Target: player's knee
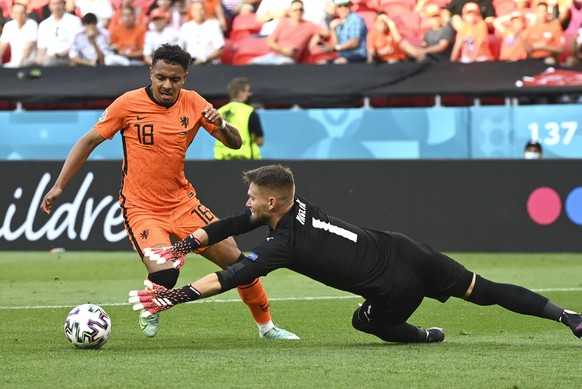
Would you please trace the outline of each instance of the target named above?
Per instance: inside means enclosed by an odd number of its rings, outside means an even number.
[[[489,290],[492,284],[491,281],[484,278],[479,275],[476,275],[475,283],[472,291],[470,295],[466,299],[466,300],[476,304],[486,306],[496,304],[492,300],[490,296]]]
[[[160,285],[166,288],[171,289],[176,285],[179,275],[179,270],[174,268],[170,268],[172,269],[167,269],[150,273],[148,275],[148,279],[152,282],[156,284]]]

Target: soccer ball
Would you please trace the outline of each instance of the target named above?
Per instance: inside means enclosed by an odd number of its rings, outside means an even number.
[[[88,349],[97,349],[107,342],[111,333],[111,321],[109,316],[103,308],[95,304],[82,304],[74,308],[70,311],[64,324],[64,330],[66,338],[77,348]]]

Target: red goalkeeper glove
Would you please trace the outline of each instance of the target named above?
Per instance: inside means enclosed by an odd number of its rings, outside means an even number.
[[[133,304],[133,311],[144,310],[141,316],[147,317],[153,314],[169,309],[178,304],[196,300],[201,297],[201,293],[191,285],[187,285],[179,289],[168,289],[162,286],[155,284],[148,280],[144,280],[147,290],[133,290],[129,292],[129,303]]]
[[[178,242],[171,246],[165,247],[144,248],[144,256],[148,258],[151,261],[161,264],[172,261],[174,268],[178,269],[182,267],[185,261],[185,257],[188,253],[197,249],[201,246],[200,241],[191,234],[186,238]]]

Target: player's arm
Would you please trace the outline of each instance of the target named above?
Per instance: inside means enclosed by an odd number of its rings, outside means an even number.
[[[224,120],[219,112],[215,109],[211,107],[207,107],[201,112],[205,120],[215,125],[215,129],[211,133],[212,136],[231,149],[239,149],[242,145],[242,138],[238,129]]]
[[[240,235],[254,230],[263,224],[253,223],[250,218],[251,212],[247,209],[240,213],[217,221],[209,224],[193,232],[185,238],[168,247],[156,247],[144,249],[144,256],[151,261],[161,264],[172,261],[175,268],[180,268],[184,263],[187,254],[200,248],[212,245],[232,236]]]
[[[98,132],[91,128],[85,135],[80,138],[70,151],[64,163],[60,173],[55,183],[49,192],[45,196],[40,207],[45,213],[50,214],[54,200],[60,196],[63,190],[68,183],[74,176],[85,162],[94,149],[105,140]]]
[[[152,283],[148,279],[143,283],[147,286],[146,290],[133,290],[129,292],[129,303],[133,304],[133,310],[146,310],[141,314],[145,317],[173,307],[178,304],[193,301],[222,293],[234,288],[238,285],[247,284],[251,282],[255,279],[266,274],[271,270],[280,267],[275,261],[266,261],[267,263],[257,263],[245,258],[221,271],[209,274],[196,281],[177,289],[167,289],[163,287]]]

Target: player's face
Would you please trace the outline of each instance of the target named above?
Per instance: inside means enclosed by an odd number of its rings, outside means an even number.
[[[170,105],[175,103],[179,95],[179,93],[188,75],[188,73],[182,66],[169,64],[162,60],[155,63],[151,68],[150,73],[152,85],[151,89],[154,97],[159,103],[166,105]]]
[[[266,224],[270,218],[271,204],[271,198],[259,187],[251,183],[248,190],[248,199],[246,203],[246,207],[251,211],[251,220],[254,222],[260,222]]]

